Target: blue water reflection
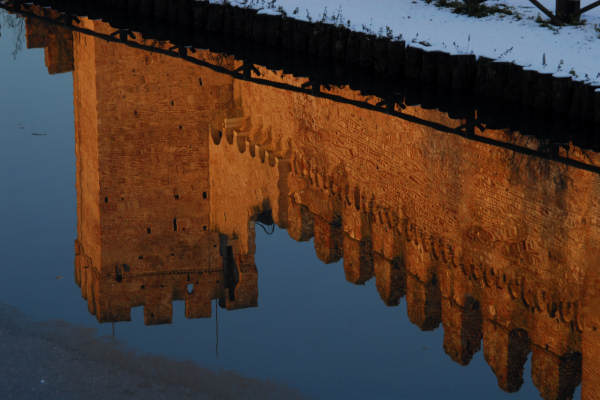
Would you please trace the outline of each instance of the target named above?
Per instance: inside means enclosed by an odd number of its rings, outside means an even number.
[[[404,300],[398,307],[386,307],[379,297],[373,279],[361,287],[346,282],[341,262],[324,266],[315,255],[312,242],[295,242],[282,229],[269,236],[259,229],[256,241],[256,263],[259,274],[259,307],[233,311],[220,310],[209,319],[184,319],[183,302],[174,303],[172,325],[144,326],[142,308],[132,310],[132,321],[115,324],[115,335],[130,348],[180,359],[190,359],[203,366],[237,371],[244,375],[286,383],[316,398],[457,398],[536,398],[538,394],[530,379],[530,361],[525,366],[525,383],[517,395],[506,394],[499,389],[494,375],[479,351],[466,368],[454,363],[443,351],[443,328],[424,333],[408,321]],[[73,278],[74,240],[77,236],[72,74],[47,75],[42,49],[22,50],[13,58],[15,31],[4,28],[0,43],[0,200],[0,247],[3,277],[0,283],[0,302],[12,304],[38,320],[59,319],[82,325],[98,327],[99,335],[111,335],[113,326],[109,323],[100,325],[87,309],[87,304]]]

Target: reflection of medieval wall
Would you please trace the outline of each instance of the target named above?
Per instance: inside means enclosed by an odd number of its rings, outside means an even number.
[[[237,149],[245,152],[241,155],[236,152],[224,151],[224,147],[215,146],[210,149],[210,184],[212,192],[211,205],[211,228],[238,237],[238,242],[242,253],[254,252],[254,224],[260,217],[261,213],[267,211],[279,226],[285,227],[287,219],[288,195],[287,180],[289,173],[289,162],[267,152],[259,145],[242,141],[243,135],[236,133],[229,138],[225,129],[221,133],[222,137],[218,138],[219,132],[216,133],[217,140],[238,142],[245,147]],[[235,190],[239,186],[243,190]],[[269,167],[264,169],[263,164]]]
[[[69,72],[73,70],[73,44],[72,46],[73,35],[71,30],[60,26],[46,23],[39,19],[32,17],[26,18],[26,34],[27,48],[44,48],[46,66],[50,74]],[[54,11],[37,8],[38,14],[42,15],[49,14],[50,18],[59,15]]]
[[[210,148],[211,166],[223,163],[230,165],[231,175],[219,174],[223,186],[228,180],[236,182],[236,192],[227,192],[245,206],[247,215],[264,201],[274,205],[274,219],[300,241],[313,237],[317,254],[326,263],[343,257],[347,280],[360,284],[375,275],[378,289],[386,303],[395,305],[405,292],[410,319],[426,330],[444,325],[444,349],[455,361],[466,365],[483,344],[484,355],[505,390],[517,390],[522,381],[522,366],[531,350],[533,380],[545,398],[565,398],[580,380],[581,350],[596,338],[584,327],[583,298],[585,275],[597,267],[599,230],[599,180],[596,174],[457,137],[386,115],[317,98],[239,81],[234,88],[242,106],[237,120],[224,120],[221,128],[236,124],[231,135]],[[593,399],[598,366],[584,355],[584,394]],[[484,135],[534,148],[540,145],[516,134],[487,130]],[[439,113],[416,108],[406,112],[454,127],[460,124]],[[572,158],[590,157],[597,164],[597,155],[570,148]],[[360,97],[351,91],[338,88],[332,92],[349,97]],[[281,200],[285,188],[290,191],[286,213]],[[263,77],[281,81],[281,76],[262,70]],[[273,166],[289,165],[289,176]],[[267,155],[265,163],[258,157],[259,151]],[[240,226],[246,221],[238,216]]]
[[[256,304],[256,276],[253,263],[242,263],[240,254],[228,254],[219,233],[209,230],[208,129],[211,119],[223,113],[232,102],[232,80],[219,76],[203,81],[210,72],[173,58],[145,52],[74,32],[74,89],[77,167],[78,205],[77,277],[92,312],[102,321],[128,320],[130,307],[144,305],[146,323],[171,322],[172,300],[185,299],[187,316],[210,316],[210,299],[221,298],[228,309]],[[114,31],[104,23],[83,19],[80,26],[110,35]]]
[[[384,303],[395,306],[404,295],[410,320],[423,329],[444,328],[444,349],[455,362],[467,364],[481,348],[501,387],[511,392],[520,388],[524,361],[531,351],[533,381],[545,398],[566,398],[582,378],[584,398],[598,398],[598,306],[583,294],[599,295],[585,282],[597,282],[598,236],[598,177],[592,173],[451,135],[393,117],[327,100],[232,80],[181,61],[74,34],[74,82],[77,141],[79,239],[77,243],[77,279],[99,320],[128,320],[130,307],[144,304],[147,322],[168,322],[173,299],[186,299],[186,315],[202,316],[210,311],[208,300],[219,297],[230,306],[256,304],[256,271],[254,265],[254,222],[272,219],[298,241],[313,238],[318,257],[325,262],[343,260],[347,280],[360,284],[374,277]],[[517,134],[486,130],[481,134],[535,149],[541,145]],[[407,113],[455,127],[461,123],[435,111],[412,108]],[[597,155],[570,148],[569,156],[598,164]],[[105,33],[113,33],[105,25],[84,19],[81,26]],[[298,84],[293,79],[262,70],[263,77]],[[360,95],[347,89],[333,89],[334,93],[365,100]],[[186,289],[189,282],[201,288],[193,299]],[[220,57],[205,53],[198,57]]]

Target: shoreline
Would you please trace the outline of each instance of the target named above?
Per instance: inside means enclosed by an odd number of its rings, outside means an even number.
[[[575,126],[600,126],[600,88],[574,80],[567,76],[558,77],[550,73],[543,73],[511,63],[468,54],[453,55],[441,51],[414,47],[404,41],[379,37],[320,22],[312,23],[267,13],[263,14],[253,9],[202,2],[154,0],[140,0],[92,2],[52,1],[34,1],[35,5],[46,7],[50,6],[65,13],[57,18],[58,22],[68,25],[69,15],[86,15],[93,19],[102,19],[116,26],[138,31],[145,36],[182,43],[178,50],[187,55],[188,48],[197,46],[225,52],[254,63],[262,63],[270,68],[299,76],[308,75],[315,91],[320,91],[320,84],[361,86],[360,81],[374,82],[388,92],[405,97],[406,87],[412,87],[412,92],[429,91],[431,95],[413,95],[407,103],[420,103],[437,107],[445,103],[452,107],[456,97],[468,99],[467,103],[482,104],[486,103],[504,113],[540,114],[542,120],[549,111],[557,118],[574,121]],[[13,11],[19,12],[22,2],[4,2],[5,7],[13,6]],[[507,115],[508,120],[515,120],[514,115]]]

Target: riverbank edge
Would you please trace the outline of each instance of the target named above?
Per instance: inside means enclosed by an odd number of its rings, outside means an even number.
[[[273,52],[293,54],[309,63],[332,70],[343,68],[358,71],[373,80],[404,81],[414,86],[433,88],[438,92],[450,92],[496,104],[500,112],[521,108],[539,114],[552,113],[553,118],[569,119],[588,125],[600,125],[600,88],[572,79],[568,76],[560,77],[526,68],[512,63],[469,54],[457,55],[410,46],[406,42],[353,31],[345,27],[319,22],[307,22],[282,15],[264,14],[254,9],[212,3],[208,1],[171,0],[36,0],[30,3],[66,12],[106,20],[117,27],[145,25],[166,32],[175,32],[172,36],[176,38],[188,35],[192,38],[207,35],[220,36],[234,42],[236,47],[243,53],[245,48],[255,46]],[[26,3],[13,0],[12,5]],[[328,81],[336,84],[335,76]]]

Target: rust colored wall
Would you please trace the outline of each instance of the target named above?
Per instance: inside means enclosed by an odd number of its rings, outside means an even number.
[[[34,17],[28,17],[26,20],[26,42],[27,48],[44,48],[45,58],[45,64],[50,74],[69,72],[73,70],[73,34],[70,29],[56,25],[47,23]],[[32,11],[41,16],[57,17],[59,14],[51,10],[46,10],[39,7],[34,7]]]
[[[326,262],[342,253],[347,280],[360,284],[375,275],[384,302],[405,285],[402,267],[413,277],[406,289],[410,319],[427,330],[442,322],[445,332],[445,349],[456,362],[468,363],[483,336],[487,359],[504,390],[517,390],[525,354],[533,350],[533,379],[545,398],[561,397],[578,385],[582,334],[587,335],[583,312],[584,272],[597,267],[599,230],[599,177],[593,173],[440,132],[393,117],[320,98],[236,80],[235,88],[244,125],[234,130],[234,143],[224,140],[211,146],[211,166],[226,158],[237,190],[227,192],[240,201],[232,201],[226,212],[243,204],[249,216],[251,208],[242,199],[250,199],[253,206],[260,204],[259,190],[266,191],[261,200],[281,197],[280,189],[261,182],[274,174],[274,168],[257,160],[258,168],[246,166],[251,155],[239,149],[258,145],[265,152],[290,163],[288,219],[281,221],[296,240],[306,240],[314,235],[315,249]],[[487,130],[478,134],[531,148],[539,148],[543,144],[513,132]],[[452,127],[462,124],[437,111],[409,108],[407,113]],[[568,156],[598,165],[598,154],[571,147]],[[261,77],[298,85],[299,81],[261,69]],[[330,91],[354,99],[362,96],[346,88]],[[587,380],[586,392],[598,391],[593,380]],[[443,300],[437,301],[436,285]],[[229,147],[227,155],[219,147]],[[241,227],[246,220],[239,216]]]
[[[229,309],[257,303],[253,223],[268,214],[296,240],[314,239],[316,253],[325,263],[343,258],[346,279],[359,285],[375,276],[377,289],[386,305],[397,305],[404,293],[410,320],[424,330],[444,326],[444,347],[452,359],[465,365],[481,347],[503,390],[518,390],[524,357],[532,351],[532,379],[545,398],[557,398],[572,390],[582,377],[585,398],[597,397],[596,321],[599,310],[586,278],[597,267],[600,220],[599,177],[594,173],[441,132],[424,125],[325,99],[240,81],[176,59],[74,34],[74,90],[78,179],[78,205],[77,278],[92,310],[102,320],[129,319],[129,307],[144,304],[147,323],[170,322],[171,300],[186,299],[186,315],[208,315],[207,301],[219,296]],[[516,132],[486,130],[477,134],[536,149],[544,145]],[[438,111],[409,107],[405,113],[455,128],[464,123]],[[599,155],[570,146],[567,156],[600,166]],[[203,51],[194,56],[234,68],[238,62]],[[260,69],[262,78],[297,84],[302,80]],[[347,98],[378,102],[344,87],[330,90]],[[107,25],[83,19],[81,25],[103,33],[113,33]],[[235,293],[225,284],[233,268],[240,272]],[[191,280],[199,287],[193,300],[184,287]],[[188,277],[204,269],[212,272],[195,281]]]
[[[227,105],[232,102],[232,80],[220,77],[203,84],[204,71],[175,59],[75,33],[74,48],[75,60],[74,89],[78,190],[78,279],[94,313],[103,321],[128,320],[130,307],[144,305],[146,324],[171,322],[172,300],[186,299],[186,316],[210,316],[210,299],[227,297],[226,306],[230,308],[243,307],[256,302],[256,279],[253,287],[247,285],[248,274],[239,273],[247,279],[241,282],[235,296],[226,296],[232,288],[226,288],[219,233],[209,230],[209,208],[208,129],[211,119],[222,114]],[[111,33],[113,29],[101,22],[82,19],[80,26],[104,33]],[[191,294],[186,289],[188,283],[196,286]],[[243,270],[247,262],[239,262],[239,268]]]

